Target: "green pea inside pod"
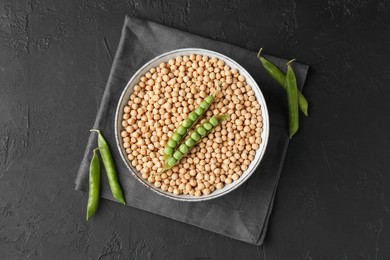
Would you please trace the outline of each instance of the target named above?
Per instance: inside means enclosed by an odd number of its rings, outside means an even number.
[[[194,112],[200,117],[204,112],[204,109],[203,108],[199,106],[199,107],[196,108]]]
[[[169,157],[166,161],[166,163],[170,166],[174,166],[176,164],[177,160],[173,157]]]
[[[199,141],[201,137],[197,132],[193,132],[191,135],[191,138],[196,142],[198,142]]]
[[[182,144],[181,144],[178,150],[183,154],[187,154],[189,150],[189,147],[184,143]]]
[[[186,145],[190,148],[194,146],[196,142],[194,139],[190,138],[188,138],[185,142]]]
[[[210,131],[212,128],[213,127],[210,123],[206,122],[203,124],[203,127],[208,131]]]
[[[174,149],[168,146],[166,146],[164,150],[164,153],[168,155],[173,155]]]
[[[207,132],[205,128],[201,126],[199,126],[196,130],[199,135],[203,137],[204,136],[205,136]]]
[[[182,159],[183,155],[184,154],[179,151],[175,151],[173,155],[174,158],[178,161]]]
[[[191,127],[193,122],[190,118],[186,118],[183,122],[181,126],[182,126],[187,129],[187,128]]]
[[[219,123],[218,119],[214,117],[212,117],[209,119],[209,123],[213,126],[214,126],[214,127],[218,125]]]
[[[209,104],[213,102],[214,98],[214,96],[210,95],[206,97],[204,101],[208,103]]]
[[[196,121],[199,117],[198,114],[193,111],[193,112],[190,113],[188,117],[192,122]]]
[[[170,139],[167,143],[167,146],[173,148],[175,148],[177,144],[178,143],[174,140]]]
[[[177,144],[181,139],[181,135],[177,133],[174,133],[171,138],[172,140],[176,141]]]
[[[205,101],[202,101],[199,106],[205,110],[208,109],[208,108],[210,104]]]
[[[182,125],[180,126],[179,127],[176,131],[178,134],[182,136],[186,133],[187,129]]]

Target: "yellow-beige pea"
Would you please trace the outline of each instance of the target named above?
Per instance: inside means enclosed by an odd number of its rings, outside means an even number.
[[[225,183],[227,184],[231,184],[233,180],[229,177],[227,179],[226,177]]]
[[[211,193],[210,189],[207,188],[203,190],[203,194],[205,195],[209,195]]]
[[[198,184],[197,183],[195,179],[191,179],[189,183],[192,187],[194,187]]]
[[[220,182],[216,184],[216,188],[219,190],[223,188],[224,186],[225,185],[221,182]]]
[[[180,189],[178,190],[184,190],[185,188],[185,184],[184,183],[180,183],[178,188]]]

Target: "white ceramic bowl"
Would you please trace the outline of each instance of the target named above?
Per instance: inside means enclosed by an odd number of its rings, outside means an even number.
[[[150,189],[159,194],[172,199],[191,202],[203,201],[216,198],[224,195],[234,190],[244,183],[253,173],[260,163],[266,150],[269,134],[269,118],[266,104],[260,88],[255,81],[247,71],[235,61],[226,56],[216,52],[204,49],[194,48],[188,48],[184,49],[179,49],[164,53],[149,61],[138,70],[129,81],[121,96],[117,107],[115,123],[115,131],[117,146],[120,152],[122,158],[129,170],[137,180],[141,182],[146,188]],[[206,55],[209,57],[216,57],[224,61],[229,66],[238,70],[241,75],[245,76],[247,84],[251,86],[260,105],[263,121],[263,130],[261,134],[262,142],[257,151],[253,160],[246,171],[244,171],[240,178],[232,183],[225,185],[223,189],[215,191],[208,195],[202,195],[201,197],[197,197],[189,195],[175,195],[155,187],[146,180],[142,179],[140,172],[135,169],[131,164],[123,147],[122,139],[120,133],[122,128],[121,124],[124,106],[126,106],[130,96],[133,92],[134,87],[139,81],[141,76],[145,75],[152,67],[156,67],[161,63],[175,58],[180,55],[182,56],[186,55],[189,56],[192,54]]]

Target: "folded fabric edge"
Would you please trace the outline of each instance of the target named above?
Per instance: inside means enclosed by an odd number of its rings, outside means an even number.
[[[283,152],[281,162],[279,166],[277,177],[274,188],[271,198],[271,201],[269,205],[266,217],[264,221],[263,229],[261,231],[255,244],[259,246],[263,244],[268,227],[270,217],[273,209],[276,193],[278,186],[279,181],[282,173],[283,167],[287,152],[290,140],[287,140],[286,145]]]

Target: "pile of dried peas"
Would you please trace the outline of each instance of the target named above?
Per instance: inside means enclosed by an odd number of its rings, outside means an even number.
[[[262,123],[262,118],[260,106],[251,87],[246,84],[244,76],[240,75],[237,69],[233,69],[217,58],[193,54],[189,56],[179,56],[152,69],[141,77],[124,109],[121,134],[125,150],[131,163],[141,174],[143,178],[158,188],[176,194],[187,194],[196,196],[207,195],[216,190],[220,189],[238,179],[248,167],[255,156],[256,151],[261,143]],[[221,83],[221,90],[202,118],[194,128],[205,122],[209,117],[225,114],[229,116],[227,120],[218,125],[181,159],[179,164],[159,175],[155,176],[164,164],[164,148],[174,132],[180,124],[207,96],[214,92]]]

